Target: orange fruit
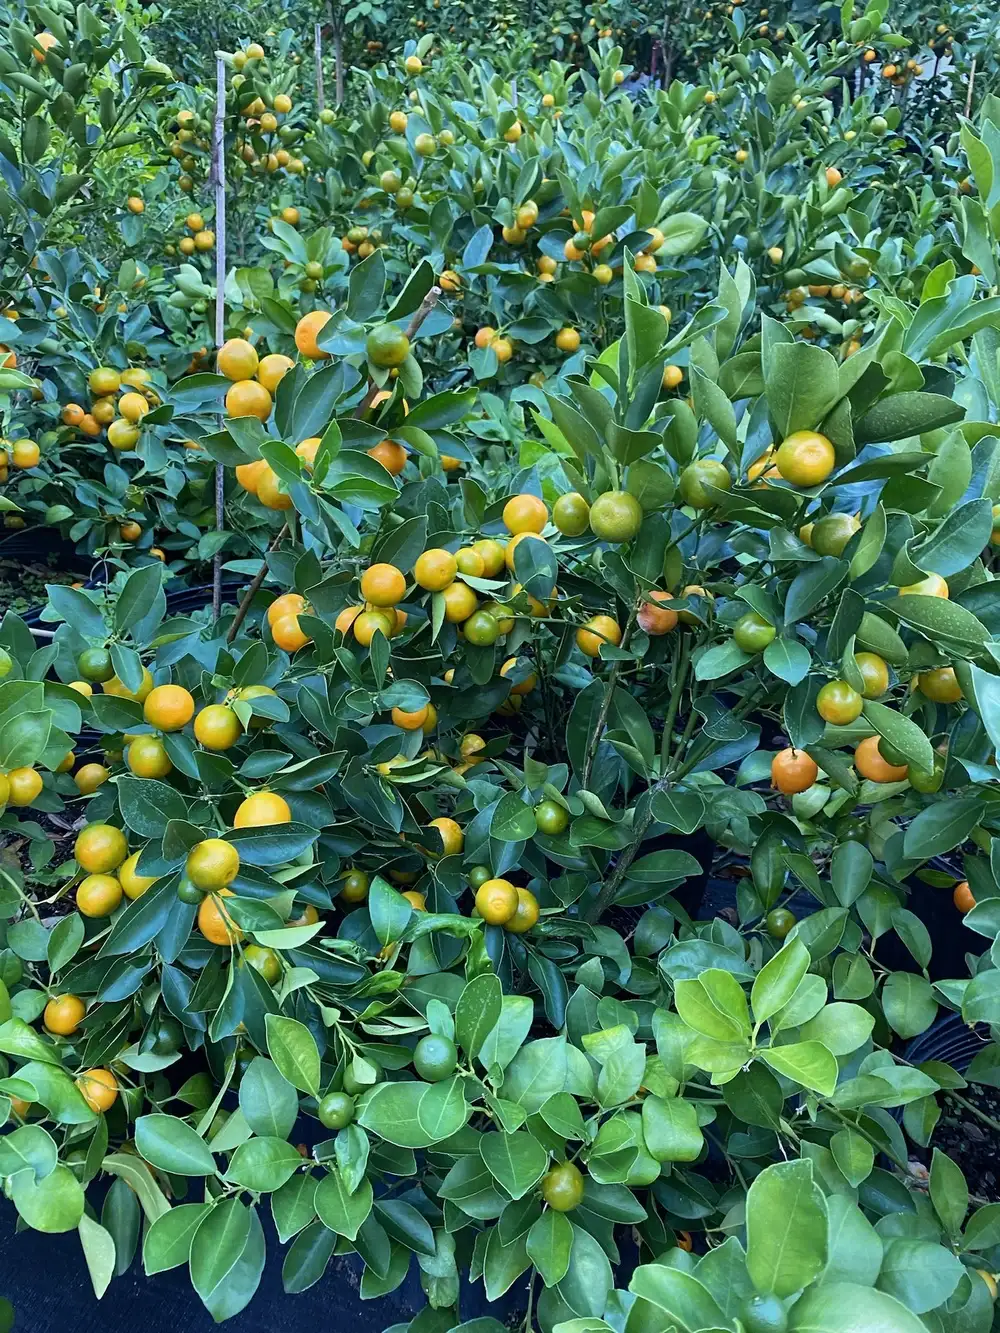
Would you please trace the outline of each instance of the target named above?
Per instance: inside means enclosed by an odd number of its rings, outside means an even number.
[[[81,868],[91,874],[107,874],[117,869],[127,857],[128,849],[124,833],[114,826],[96,823],[85,826],[78,835],[74,845],[74,855]]]
[[[245,490],[253,494],[257,493],[259,481],[263,473],[270,471],[269,464],[263,459],[258,459],[250,463],[237,465],[235,469],[235,473],[238,484]]]
[[[162,741],[156,736],[138,735],[130,742],[126,751],[126,762],[131,772],[140,777],[147,778],[163,778],[172,771],[173,765]]]
[[[826,480],[833,472],[836,464],[834,446],[828,438],[814,431],[802,430],[793,433],[784,439],[775,454],[775,463],[782,478],[795,486],[804,487],[816,486]]]
[[[82,999],[73,994],[66,994],[51,998],[46,1004],[43,1014],[43,1024],[48,1031],[56,1035],[69,1036],[75,1033],[86,1012],[86,1007]]]
[[[317,452],[321,443],[321,437],[313,437],[302,441],[296,446],[295,451],[296,455],[304,460],[307,472],[312,470]]]
[[[541,533],[549,519],[548,509],[541,498],[527,493],[523,493],[513,497],[505,504],[502,515],[504,524],[513,535],[530,532],[536,534]]]
[[[816,781],[819,771],[818,766],[812,758],[803,751],[789,747],[779,752],[772,758],[771,767],[772,787],[787,796],[807,790]]]
[[[278,476],[269,465],[265,464],[257,478],[256,493],[260,502],[270,509],[284,511],[291,509],[293,505],[292,497],[282,489]]]
[[[415,890],[405,890],[400,895],[409,902],[414,911],[422,912],[426,912],[426,898],[424,894]]]
[[[352,628],[355,640],[364,647],[369,647],[376,632],[381,632],[387,639],[391,636],[395,628],[395,617],[391,611],[376,610],[363,612],[354,619]]]
[[[188,854],[186,862],[186,873],[196,887],[206,893],[217,892],[227,888],[237,876],[240,866],[240,858],[237,848],[231,843],[219,838],[207,838],[196,844]]]
[[[295,363],[290,358],[282,354],[269,354],[261,359],[257,368],[256,375],[259,382],[273,397],[282,378]]]
[[[673,595],[669,592],[652,590],[647,601],[643,603],[637,614],[637,622],[643,631],[652,636],[662,635],[673,629],[678,622],[678,613],[673,609],[657,605],[657,603],[673,600]]]
[[[189,691],[183,687],[173,684],[165,684],[153,688],[145,700],[143,712],[146,722],[162,731],[168,732],[180,730],[194,717],[195,701]]]
[[[331,312],[316,310],[305,315],[297,323],[294,336],[296,346],[302,355],[312,360],[322,359],[328,357],[328,353],[319,348],[316,340],[319,333],[331,317]]]
[[[285,616],[299,613],[305,610],[307,605],[305,599],[301,594],[294,592],[289,592],[280,595],[267,607],[266,616],[269,626],[273,627],[275,622]]]
[[[956,885],[953,892],[953,902],[957,909],[963,914],[971,910],[977,903],[971,891],[968,881],[963,880]]]
[[[518,892],[514,885],[502,878],[494,878],[486,881],[477,889],[475,897],[475,907],[479,914],[489,925],[504,925],[515,917],[518,907]]]
[[[439,817],[429,821],[429,827],[434,828],[438,831],[443,845],[443,855],[456,855],[462,851],[464,844],[464,832],[458,822],[449,817]]]
[[[250,342],[242,338],[234,338],[226,341],[217,354],[217,371],[234,382],[245,381],[256,375],[260,364],[257,352]]]
[[[272,636],[276,645],[283,650],[290,653],[294,653],[312,641],[310,637],[302,628],[297,614],[289,614],[278,618],[272,625]]]
[[[953,667],[943,667],[920,673],[917,677],[917,687],[925,697],[937,703],[950,704],[958,702],[963,696],[962,690]]]
[[[505,923],[505,928],[513,933],[521,934],[530,930],[537,922],[539,918],[539,905],[535,896],[530,890],[519,887],[516,890],[518,901],[514,916]]]
[[[945,579],[940,575],[933,573],[928,575],[922,580],[909,585],[904,585],[898,589],[898,595],[918,595],[936,597],[948,600],[949,594],[949,588]]]
[[[227,414],[232,418],[247,417],[255,417],[262,422],[266,422],[271,414],[272,404],[271,395],[264,386],[255,380],[248,379],[233,383],[227,392],[225,400]]]
[[[90,874],[82,880],[76,891],[76,905],[79,912],[86,917],[104,917],[109,915],[120,905],[123,894],[122,886],[116,877],[105,874]]]
[[[362,574],[360,582],[361,593],[365,600],[373,606],[381,608],[395,606],[405,594],[406,580],[401,571],[392,564],[384,563],[373,564]]]
[[[451,623],[460,623],[468,618],[476,609],[478,602],[476,594],[467,584],[457,581],[447,586],[442,592],[445,604],[445,619]]]
[[[209,942],[218,945],[231,945],[243,938],[243,932],[233,921],[220,900],[225,897],[234,896],[231,889],[223,887],[212,893],[203,900],[198,909],[197,918],[198,929]]]
[[[242,733],[240,722],[235,712],[224,704],[211,704],[201,709],[195,717],[193,730],[196,739],[204,748],[216,751],[227,750],[237,743]]]
[[[532,671],[524,680],[518,682],[512,686],[510,691],[512,695],[525,695],[531,692],[537,685],[537,675]],[[516,657],[511,657],[504,662],[499,673],[506,678],[516,668],[518,660]]]
[[[556,335],[555,340],[556,347],[561,351],[570,354],[574,352],[579,348],[581,340],[580,334],[575,328],[567,326],[560,329]]]
[[[420,587],[433,592],[442,591],[454,582],[458,569],[457,557],[443,548],[433,548],[424,552],[418,557],[414,567],[414,579]]]
[[[43,780],[41,774],[31,767],[21,767],[9,771],[6,776],[8,792],[7,800],[10,805],[23,808],[29,806],[43,789]]]
[[[135,852],[118,868],[118,879],[126,897],[133,900],[141,896],[155,883],[157,877],[146,876],[137,872],[137,868],[140,852]]]
[[[855,750],[854,763],[859,774],[866,779],[878,783],[898,782],[906,779],[908,772],[908,765],[894,765],[885,760],[879,747],[879,736],[872,736],[860,741]]]
[[[351,605],[340,611],[335,620],[335,629],[341,634],[345,636],[350,632],[357,617],[362,613],[364,609],[362,605]]]
[[[608,642],[616,646],[622,641],[622,629],[610,615],[597,614],[576,631],[575,640],[581,652],[588,657],[596,658],[600,656],[600,648],[603,643]]]
[[[285,800],[277,793],[265,790],[261,790],[248,795],[238,807],[233,820],[234,827],[262,827],[291,822],[292,818],[291,809]]]
[[[153,678],[147,667],[143,667],[143,676],[141,684],[135,692],[128,690],[116,675],[102,684],[103,692],[114,696],[133,700],[140,703],[144,702],[153,689]]]
[[[488,578],[494,578],[501,573],[505,565],[505,544],[494,538],[484,538],[473,543],[471,549],[482,558],[484,566],[484,576]]]
[[[90,795],[110,777],[110,770],[100,763],[90,763],[82,766],[74,775],[74,780],[81,795]]]
[[[416,710],[408,711],[398,707],[393,707],[391,711],[392,722],[403,730],[410,731],[421,729],[427,717],[429,707],[425,705]]]
[[[117,1099],[118,1093],[118,1082],[113,1072],[105,1068],[94,1068],[83,1072],[76,1078],[75,1083],[91,1110],[99,1114],[108,1111]]]
[[[397,442],[387,438],[383,440],[378,444],[367,450],[368,455],[377,460],[393,476],[399,475],[404,469],[408,458],[408,454],[405,448]]]

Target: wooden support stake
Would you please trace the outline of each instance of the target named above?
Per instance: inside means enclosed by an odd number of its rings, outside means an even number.
[[[317,111],[322,111],[326,106],[322,58],[322,31],[320,22],[315,22],[314,27],[314,52]]]
[[[226,221],[226,199],[224,145],[226,88],[226,67],[222,57],[217,55],[216,72],[217,96],[213,130],[212,165],[215,193],[216,286],[215,321],[215,340],[217,351],[225,341]],[[217,464],[215,472],[215,509],[216,531],[224,530],[224,470],[222,464]],[[222,550],[215,552],[213,563],[213,615],[218,618],[221,611],[222,589]]]

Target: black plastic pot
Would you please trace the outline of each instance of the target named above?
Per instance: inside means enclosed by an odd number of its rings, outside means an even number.
[[[912,1040],[905,1049],[904,1058],[913,1065],[933,1060],[949,1063],[958,1073],[965,1074],[974,1058],[990,1042],[988,1026],[980,1024],[970,1027],[958,1013],[946,1013],[939,1016],[927,1031]]]
[[[180,586],[174,589],[168,588],[166,593],[167,613],[172,616],[189,614],[212,605],[213,597],[213,585],[209,583],[193,586]],[[222,602],[231,604],[238,601],[240,594],[249,581],[243,576],[230,574],[223,577],[222,586]]]

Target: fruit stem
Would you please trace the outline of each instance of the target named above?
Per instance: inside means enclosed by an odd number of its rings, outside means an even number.
[[[231,644],[248,612],[251,604],[261,586],[268,571],[268,566],[266,555],[260,568],[250,584],[240,603],[227,635],[227,644]],[[282,527],[273,539],[267,549],[268,553],[275,550],[289,530],[287,522]]]

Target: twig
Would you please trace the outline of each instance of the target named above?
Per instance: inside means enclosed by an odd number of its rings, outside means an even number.
[[[435,285],[430,288],[404,332],[408,340],[412,340],[422,324],[431,311],[436,305],[442,294],[441,288]],[[354,418],[361,418],[370,408],[379,391],[379,387],[374,380],[370,379],[365,395],[354,411]]]
[[[227,644],[232,643],[249,610],[251,604],[261,586],[268,571],[268,566],[266,555],[260,568],[250,584],[240,603],[232,624],[227,635]],[[267,549],[268,553],[275,550],[289,530],[286,522],[273,539]]]

